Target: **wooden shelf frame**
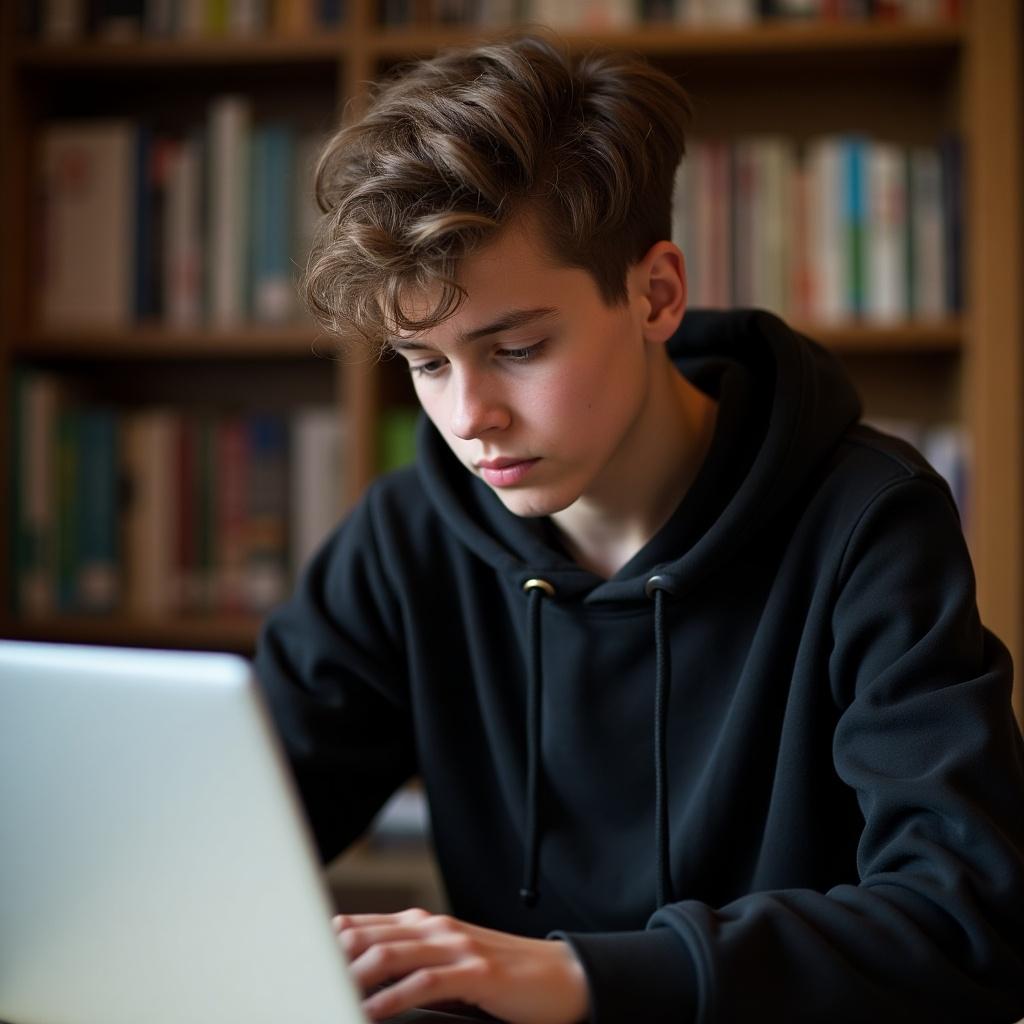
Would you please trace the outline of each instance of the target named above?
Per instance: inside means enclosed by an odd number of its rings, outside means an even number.
[[[712,90],[727,80],[734,88],[747,71],[764,72],[769,95],[776,73],[792,77],[798,71],[821,76],[835,70],[842,90],[852,91],[861,80],[871,88],[864,103],[879,103],[879,82],[892,75],[896,92],[916,75],[914,103],[930,103],[935,82],[934,121],[955,120],[964,135],[967,164],[965,204],[965,288],[969,304],[963,316],[936,324],[797,326],[840,353],[883,359],[891,351],[907,358],[943,356],[955,369],[964,423],[972,440],[972,547],[982,617],[1009,646],[1019,666],[1024,658],[1024,302],[1020,267],[1024,265],[1022,12],[1016,0],[980,0],[965,6],[964,18],[954,23],[768,23],[737,29],[648,26],[602,33],[557,32],[576,51],[597,44],[638,52]],[[211,70],[316,68],[334,82],[333,107],[356,117],[366,103],[367,85],[392,63],[508,30],[392,28],[375,23],[373,0],[350,0],[347,22],[337,30],[304,37],[50,44],[16,40],[13,4],[0,5],[0,139],[6,157],[0,161],[0,221],[10,228],[0,258],[0,388],[8,388],[14,360],[193,360],[201,373],[205,359],[293,359],[331,349],[333,342],[307,327],[183,331],[142,326],[124,331],[59,331],[32,329],[29,319],[27,252],[29,167],[22,146],[40,112],[34,86],[71,75],[82,84],[137,72],[209,75]],[[374,428],[381,405],[384,374],[374,362],[338,359],[335,391],[351,426],[347,469],[354,497],[375,475]],[[201,644],[206,634],[187,623],[167,625],[167,636],[185,646]],[[132,620],[122,620],[112,631],[126,642],[153,634]],[[794,110],[791,123],[798,132],[818,130],[819,110],[806,122]],[[0,429],[0,470],[7,474],[9,441],[6,422]],[[9,579],[8,544],[0,545],[0,587]],[[84,625],[57,619],[48,627],[89,635]],[[213,620],[226,639],[250,635]],[[1024,684],[1017,680],[1017,709],[1024,722]],[[910,122],[912,103],[893,116]],[[920,125],[906,124],[908,138],[920,135]]]

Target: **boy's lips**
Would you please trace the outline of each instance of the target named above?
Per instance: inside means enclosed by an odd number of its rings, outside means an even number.
[[[487,483],[495,487],[509,486],[520,482],[539,460],[538,458],[519,459],[515,458],[499,458],[488,460],[482,460],[476,463],[477,468]]]

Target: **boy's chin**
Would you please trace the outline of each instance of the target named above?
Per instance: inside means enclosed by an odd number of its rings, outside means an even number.
[[[517,516],[524,518],[535,518],[552,515],[563,510],[573,503],[577,495],[560,495],[542,488],[492,488],[493,491],[508,511]]]

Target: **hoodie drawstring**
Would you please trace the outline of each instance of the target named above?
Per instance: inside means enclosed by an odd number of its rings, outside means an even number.
[[[657,908],[674,901],[670,867],[670,853],[667,774],[667,728],[671,673],[671,655],[664,628],[664,612],[665,592],[671,590],[671,582],[660,576],[653,576],[647,582],[645,591],[654,601],[654,624],[656,659],[655,718],[654,750],[655,754],[655,844],[657,864]]]
[[[528,596],[528,680],[526,718],[527,769],[525,811],[525,849],[522,885],[519,894],[521,902],[528,908],[535,907],[539,898],[540,776],[542,676],[541,605],[544,596],[555,597],[555,589],[548,581],[534,577],[522,585]],[[673,591],[673,582],[664,576],[653,576],[646,583],[645,592],[654,602],[654,633],[656,657],[655,718],[654,752],[655,756],[655,840],[658,908],[674,901],[670,864],[670,840],[668,807],[667,732],[671,674],[670,648],[665,633],[665,594]]]
[[[539,895],[537,887],[539,856],[539,820],[542,676],[542,650],[540,639],[541,602],[544,596],[554,597],[555,589],[548,581],[538,578],[525,581],[523,588],[529,595],[528,618],[528,645],[529,651],[527,709],[527,768],[525,822],[525,854],[522,885],[519,895],[524,906],[530,908],[536,905]]]

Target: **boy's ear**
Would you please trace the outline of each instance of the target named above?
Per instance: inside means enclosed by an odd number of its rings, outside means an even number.
[[[633,269],[637,293],[646,299],[646,309],[643,326],[645,340],[657,343],[664,343],[676,332],[685,311],[687,296],[687,285],[684,255],[678,246],[669,241],[658,241]]]

